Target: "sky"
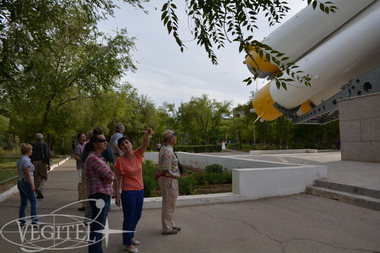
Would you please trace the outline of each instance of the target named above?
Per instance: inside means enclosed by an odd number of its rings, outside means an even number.
[[[136,62],[137,71],[133,73],[128,71],[120,82],[129,81],[140,95],[146,95],[158,108],[165,102],[173,104],[178,108],[181,102],[185,103],[190,101],[192,97],[200,97],[204,94],[208,95],[209,99],[214,99],[219,102],[230,101],[233,107],[250,102],[251,92],[261,88],[267,82],[259,80],[248,86],[242,81],[251,75],[244,63],[244,53],[239,54],[237,43],[227,44],[225,48],[216,51],[219,64],[213,65],[207,55],[206,51],[191,40],[192,38],[188,30],[187,19],[183,6],[179,6],[185,1],[177,1],[177,14],[180,20],[180,35],[187,48],[182,54],[172,35],[168,34],[160,19],[161,15],[160,10],[165,0],[153,0],[149,3],[145,3],[144,7],[150,14],[145,14],[142,10],[120,1],[115,2],[121,7],[115,11],[115,17],[99,23],[99,30],[112,35],[116,29],[127,28],[129,37],[136,37],[136,51],[132,51],[132,59]],[[279,25],[270,28],[267,21],[263,16],[258,23],[259,29],[254,36],[259,42]],[[284,21],[292,16],[306,6],[306,1],[296,0],[291,0],[289,6],[292,10],[288,14]]]

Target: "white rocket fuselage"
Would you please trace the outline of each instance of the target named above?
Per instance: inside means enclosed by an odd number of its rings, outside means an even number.
[[[269,108],[275,103],[287,109],[292,109],[310,101],[317,106],[340,91],[341,87],[349,81],[380,65],[380,1],[356,0],[345,1],[339,0],[333,2],[338,8],[336,13],[327,14],[317,10],[313,10],[311,6],[305,8],[274,31],[263,42],[278,51],[285,53],[289,58],[286,62],[293,62],[306,74],[311,74],[310,88],[296,81],[287,83],[287,90],[277,88],[275,80],[269,82],[269,88],[265,87],[257,93],[252,102],[257,114],[265,120],[272,120],[278,117],[281,113],[272,114],[273,108]],[[291,78],[284,74],[283,78]],[[259,94],[265,92],[270,94]]]

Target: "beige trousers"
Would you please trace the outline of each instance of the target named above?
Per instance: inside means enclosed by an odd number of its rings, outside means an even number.
[[[35,168],[34,173],[34,181],[35,189],[41,191],[43,190],[48,177],[47,172],[47,165],[45,162],[41,161],[34,161],[32,162]]]
[[[165,233],[172,231],[175,226],[175,224],[173,220],[175,207],[177,198],[178,196],[178,181],[179,180],[171,178],[162,176],[158,178],[158,183],[161,191],[162,197],[162,216],[161,214],[162,222],[162,232]]]

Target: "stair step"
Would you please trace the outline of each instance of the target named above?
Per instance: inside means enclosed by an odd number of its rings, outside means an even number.
[[[375,210],[380,210],[380,199],[375,198],[371,197],[354,194],[342,191],[333,190],[331,189],[314,186],[310,186],[306,187],[306,193],[317,196],[319,196],[336,200],[345,203],[359,206]]]
[[[329,181],[321,180],[315,180],[314,182],[314,186],[319,187],[331,189],[331,190],[342,191],[353,194],[375,198],[380,199],[380,191],[378,190],[363,187],[359,186],[348,185]]]

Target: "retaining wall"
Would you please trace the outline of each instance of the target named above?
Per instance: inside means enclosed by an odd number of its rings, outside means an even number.
[[[206,165],[218,163],[228,170],[232,172],[232,183],[233,193],[212,194],[185,196],[179,196],[177,202],[177,206],[186,206],[217,203],[231,202],[287,195],[305,192],[306,186],[312,185],[314,180],[325,178],[327,177],[327,166],[321,166],[302,165],[259,161],[253,159],[252,156],[247,155],[247,158],[218,155],[214,156],[181,152],[177,152],[181,163],[187,165],[203,169]],[[144,199],[144,209],[155,208],[161,208],[161,197]],[[156,163],[158,162],[158,152],[152,152],[150,153],[145,153],[145,159],[152,160]]]

